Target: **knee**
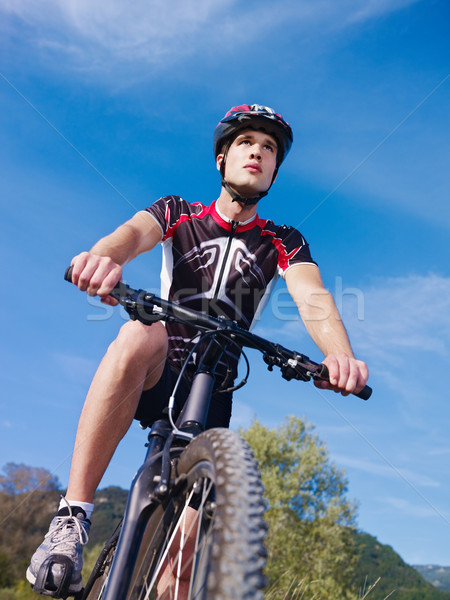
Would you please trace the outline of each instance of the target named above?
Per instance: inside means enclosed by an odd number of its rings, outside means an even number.
[[[110,346],[110,350],[120,353],[123,359],[135,360],[137,358],[148,359],[156,356],[163,357],[167,356],[168,343],[168,339],[165,327],[160,323],[155,323],[150,326],[144,325],[138,321],[128,321],[120,330],[118,336]]]

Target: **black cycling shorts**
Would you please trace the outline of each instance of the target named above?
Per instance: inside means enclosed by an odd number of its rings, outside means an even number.
[[[166,361],[165,365],[161,378],[153,388],[143,391],[134,418],[149,426],[161,417],[164,410],[167,406],[178,376],[178,372]],[[228,427],[231,417],[232,397],[232,393],[215,393],[212,398],[210,404],[206,427],[208,429],[215,427]],[[176,419],[188,396],[190,387],[190,383],[183,378],[178,388],[175,399],[174,416]]]

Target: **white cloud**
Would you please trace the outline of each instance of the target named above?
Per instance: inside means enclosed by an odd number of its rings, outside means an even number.
[[[349,22],[356,22],[365,21],[369,19],[378,17],[389,12],[403,8],[412,4],[419,0],[413,0],[413,3],[409,0],[401,0],[394,2],[390,0],[366,0],[366,2],[358,3],[359,7],[355,5],[355,9],[349,17]]]
[[[413,486],[427,487],[432,488],[440,487],[440,483],[428,476],[403,468],[399,468],[395,465],[392,466],[386,463],[381,463],[339,454],[333,454],[333,460],[337,463],[345,467],[359,470],[372,475],[389,478],[400,478],[406,481]]]
[[[389,496],[380,499],[381,503],[386,504],[398,511],[402,513],[403,516],[407,515],[413,517],[425,518],[428,517],[436,517],[436,514],[443,516],[445,518],[445,513],[443,513],[437,508],[435,508],[431,505],[426,505],[424,504],[420,505],[414,504],[403,498],[398,498]]]
[[[338,4],[329,0],[316,1],[308,0],[295,1],[289,0],[275,6],[270,2],[251,2],[244,5],[236,0],[224,0],[219,3],[208,0],[150,0],[137,0],[130,4],[115,0],[92,2],[88,0],[42,0],[38,2],[31,0],[1,0],[0,11],[19,18],[31,29],[35,44],[60,54],[64,52],[78,68],[96,70],[111,67],[111,61],[120,63],[140,60],[148,65],[164,66],[168,62],[182,59],[194,53],[220,51],[225,43],[230,51],[238,45],[243,46],[281,26],[296,26],[297,36],[312,36],[316,28],[340,29],[400,9],[417,0],[395,0],[379,2],[360,0],[347,0]]]
[[[441,457],[445,456],[450,455],[450,448],[448,447],[439,447],[441,448],[428,449],[426,453],[428,456],[437,457]]]
[[[393,358],[404,350],[440,353],[442,355],[448,353],[450,346],[450,278],[433,274],[425,276],[420,275],[398,278],[389,278],[377,281],[370,288],[362,290],[364,297],[363,319],[358,321],[354,306],[349,298],[347,303],[344,297],[343,308],[344,320],[358,346],[365,351],[376,353],[378,348],[382,357],[389,353],[393,353]]]
[[[429,427],[427,416],[431,411],[446,410],[446,381],[442,374],[447,372],[450,347],[450,278],[431,274],[427,276],[417,275],[400,278],[389,278],[377,280],[371,287],[363,290],[364,300],[364,320],[357,320],[354,304],[343,302],[343,315],[355,352],[368,363],[375,394],[377,389],[381,392],[380,400],[386,397],[387,391],[393,402],[391,409],[399,410],[402,427],[409,427],[428,435]]]

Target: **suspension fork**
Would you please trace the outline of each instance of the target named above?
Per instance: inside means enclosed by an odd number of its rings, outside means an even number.
[[[172,432],[170,424],[166,420],[155,421],[149,436],[148,448],[144,462],[136,474],[131,485],[124,516],[123,524],[113,562],[103,598],[105,600],[115,600],[126,598],[140,546],[150,511],[157,503],[155,497],[151,492],[155,486],[155,482],[161,472],[162,453],[167,440]]]
[[[204,431],[208,415],[210,402],[215,382],[216,381],[215,372],[217,365],[225,350],[225,348],[216,341],[214,336],[212,336],[201,362],[194,376],[189,394],[184,406],[177,420],[176,426],[182,431],[191,431],[194,435]]]

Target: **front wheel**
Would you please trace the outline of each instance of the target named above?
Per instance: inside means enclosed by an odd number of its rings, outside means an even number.
[[[128,599],[183,600],[227,600],[262,599],[265,580],[263,573],[266,557],[264,542],[266,527],[263,517],[265,509],[262,486],[258,468],[249,445],[233,431],[226,429],[212,429],[201,434],[190,443],[173,468],[173,487],[169,500],[156,509],[150,517],[143,540]]]

